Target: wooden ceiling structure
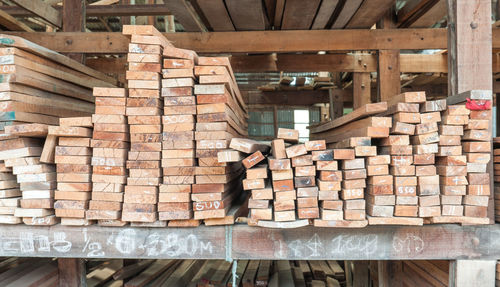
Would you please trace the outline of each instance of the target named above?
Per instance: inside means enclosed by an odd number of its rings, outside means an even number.
[[[125,62],[123,57],[128,51],[128,39],[120,33],[122,24],[153,24],[161,31],[170,31],[166,37],[178,47],[194,50],[201,54],[215,54],[230,55],[233,67],[236,73],[284,72],[311,72],[328,71],[338,79],[337,88],[348,103],[356,99],[355,93],[364,93],[363,98],[383,99],[401,90],[422,89],[437,95],[446,96],[446,76],[448,65],[446,50],[448,46],[447,24],[446,17],[448,13],[447,0],[205,0],[1,0],[0,13],[0,25],[3,29],[58,52],[67,53],[83,61],[85,53],[87,64],[111,75],[123,69]],[[493,50],[500,49],[500,29],[493,28]],[[493,72],[497,74],[500,70],[496,55],[493,59]],[[325,97],[322,90],[306,104]],[[439,53],[422,53],[423,50],[440,50]],[[174,27],[167,27],[172,18],[175,22]],[[497,1],[493,0],[491,5],[497,5]],[[256,102],[267,102],[259,98]],[[256,85],[248,85],[249,90]]]

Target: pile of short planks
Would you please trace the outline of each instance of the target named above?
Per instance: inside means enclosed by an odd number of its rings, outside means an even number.
[[[329,122],[310,127],[311,139],[325,139],[329,148],[333,148],[334,154],[337,149],[350,149],[354,151],[354,158],[342,162],[344,181],[349,174],[346,164],[358,170],[359,177],[365,177],[367,186],[365,193],[356,195],[366,201],[367,217],[369,224],[393,224],[420,225],[425,223],[444,223],[487,224],[489,220],[487,213],[490,194],[490,178],[486,168],[491,160],[491,128],[489,124],[491,117],[491,94],[486,91],[472,91],[444,99],[428,101],[424,92],[405,93],[391,98],[388,102],[368,104],[347,115]],[[341,199],[348,200],[352,192],[344,187],[341,193]],[[366,166],[366,175],[362,176],[362,170]],[[354,161],[359,161],[355,167]]]
[[[79,164],[88,165],[87,158],[80,162],[67,163],[71,156],[81,156],[72,153],[84,153],[83,157],[88,156],[87,151],[77,151],[77,146],[67,146],[56,149],[58,133],[71,138],[76,134],[58,127],[60,118],[77,116],[88,117],[94,112],[94,98],[91,91],[94,86],[112,87],[116,85],[116,80],[89,68],[67,57],[15,36],[1,35],[0,56],[3,75],[0,81],[1,100],[0,133],[1,188],[0,203],[1,212],[0,223],[23,223],[35,225],[51,225],[59,222],[54,213],[54,197],[56,192],[57,173],[54,165],[56,157],[60,164],[61,195],[65,192],[73,192],[67,183],[76,182],[89,183],[87,167],[82,167],[81,174],[76,175],[76,167],[62,166],[68,164],[74,165]],[[59,211],[62,218],[82,218],[88,198],[67,199],[63,196]],[[76,205],[63,200],[83,201]],[[75,136],[91,136],[86,132]],[[85,187],[87,193],[91,189]]]

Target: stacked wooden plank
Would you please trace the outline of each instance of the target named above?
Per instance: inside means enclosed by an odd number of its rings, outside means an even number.
[[[67,57],[15,36],[5,35],[0,35],[1,40],[0,49],[0,67],[2,71],[2,77],[0,81],[0,91],[3,95],[0,99],[0,131],[3,131],[5,126],[22,123],[39,123],[53,125],[58,125],[59,117],[88,116],[93,112],[93,106],[92,87],[97,86],[112,87],[117,81],[101,73],[93,70]]]
[[[493,138],[493,146],[494,144],[493,153],[494,175],[494,194],[495,216],[495,220],[496,222],[500,222],[500,137],[497,137]]]
[[[269,146],[250,139],[238,138],[233,138],[230,143],[231,149],[225,150],[218,152],[218,162],[223,163],[236,163],[241,162],[246,169],[246,178],[242,180],[243,189],[247,190],[251,190],[251,196],[246,204],[249,210],[250,214],[254,214],[255,217],[266,219],[272,218],[272,207],[271,202],[273,199],[272,189],[269,182],[269,171],[268,166],[264,163],[265,156],[269,151]],[[231,204],[229,201],[223,204]],[[238,190],[234,195],[238,195]],[[196,207],[198,203],[195,203],[195,209]]]
[[[86,213],[86,219],[91,220],[98,220],[99,225],[121,226],[125,224],[121,219],[124,188],[127,180],[126,160],[129,147],[129,137],[128,128],[125,115],[126,103],[126,90],[121,88],[94,88],[94,95],[96,98],[96,107],[95,114],[92,115],[92,122],[94,126],[91,143],[92,151],[92,156],[91,163],[93,171],[92,176],[92,197],[89,203],[89,209]]]
[[[14,216],[15,210],[20,207],[21,197],[21,192],[15,176],[12,167],[6,167],[4,159],[0,163],[0,224],[17,224],[22,222],[22,218]],[[14,142],[13,139],[19,142],[19,139],[16,139],[17,137],[1,134],[0,137],[0,154],[5,154],[5,151],[9,149]]]
[[[38,139],[47,137],[49,126],[42,124],[18,124],[20,125],[7,126],[5,131],[7,135],[21,137],[17,139],[8,140],[4,142],[7,149],[3,153],[0,158],[4,160],[7,167],[11,167],[17,181],[20,185],[20,189],[22,193],[21,208],[16,208],[14,216],[18,217],[22,217],[25,224],[34,225],[52,225],[57,223],[53,208],[54,191],[56,184],[56,174],[54,166],[42,162],[41,158],[43,146],[43,140]]]
[[[450,167],[447,171],[453,174],[441,175],[441,198],[448,201],[448,205],[442,202],[443,216],[431,218],[431,222],[438,223],[486,224],[489,222],[487,209],[490,202],[491,193],[490,182],[490,174],[487,167],[491,162],[492,141],[491,136],[491,91],[471,91],[447,98],[448,106],[443,116],[443,126],[439,128],[442,133],[454,135],[454,141],[451,136],[446,137],[448,141],[452,141],[455,145],[448,147],[448,156],[444,159]],[[467,100],[471,101],[470,105],[466,104]],[[440,143],[445,142],[441,139]]]
[[[195,184],[193,188],[191,198],[197,208],[194,211],[194,219],[225,218],[231,204],[218,204],[218,202],[230,202],[240,196],[240,189],[241,177],[244,170],[239,162],[218,163],[218,152],[228,148],[232,137],[246,137],[247,117],[246,107],[236,83],[228,57],[199,57],[195,71],[199,84],[195,85],[194,92],[196,96],[196,105],[197,121],[195,134],[196,146],[196,156],[198,163],[196,170]]]
[[[164,100],[162,159],[163,176],[163,184],[160,188],[160,195],[158,207],[160,220],[169,220],[169,226],[182,225],[199,225],[199,220],[193,220],[193,208],[191,198],[192,186],[195,182],[196,161],[195,156],[195,137],[194,133],[196,120],[196,103],[193,88],[195,83],[194,66],[197,60],[196,53],[186,53],[179,49],[169,48],[164,55],[163,64],[162,96]]]
[[[426,101],[425,94],[422,93],[422,99],[418,98],[419,92],[412,100],[420,105],[420,123],[415,125],[415,134],[412,138],[413,148],[414,153],[413,160],[415,167],[415,174],[417,177],[417,182],[418,186],[417,191],[419,201],[418,216],[423,218],[441,215],[440,178],[439,174],[442,170],[436,164],[436,155],[439,155],[441,144],[445,141],[450,144],[458,139],[452,138],[442,137],[442,133],[439,133],[438,128],[442,121],[441,116],[441,112],[446,110],[446,104],[444,100]]]
[[[330,150],[332,155],[331,159],[335,160],[332,164],[338,163],[338,171],[325,172],[318,167],[320,171],[320,179],[326,179],[323,181],[319,182],[320,196],[320,200],[322,200],[323,210],[322,221],[315,220],[314,224],[317,226],[331,226],[360,227],[366,225],[366,203],[364,197],[364,192],[367,182],[367,172],[364,158],[360,157],[356,157],[356,149],[362,154],[373,155],[373,151],[370,140],[365,138],[353,138],[352,140],[342,141],[335,145],[336,148]],[[340,189],[330,198],[330,192],[326,199],[330,200],[334,200],[339,198],[339,191],[341,201],[336,201],[333,203],[343,208],[343,212],[339,213],[338,218],[333,217],[325,217],[325,206],[330,202],[325,202],[323,190],[331,185]],[[329,184],[324,187],[320,186],[323,182]],[[376,147],[374,147],[376,155]]]
[[[128,173],[127,184],[125,188],[122,216],[122,221],[133,222],[152,223],[157,220],[157,207],[159,188],[162,179],[162,171],[160,166],[161,156],[161,134],[162,130],[161,121],[163,102],[160,96],[161,83],[160,74],[157,67],[161,65],[163,45],[167,40],[152,26],[135,26],[125,25],[122,33],[131,37],[127,59],[129,70],[125,73],[128,81],[128,96],[126,100],[126,113],[130,135],[130,147],[127,164]]]
[[[53,126],[49,127],[49,136],[58,137],[58,144],[55,149],[55,159],[57,175],[57,189],[55,192],[55,215],[60,218],[62,225],[73,225],[78,226],[89,225],[93,223],[91,220],[86,219],[85,213],[88,208],[90,198],[92,169],[90,164],[92,153],[90,146],[90,140],[92,136],[92,128],[93,126],[91,117],[77,117],[73,118],[60,118],[60,126]]]
[[[468,114],[471,112],[462,105],[449,105],[442,113],[442,121],[439,127],[440,137],[438,158],[437,159],[437,170],[440,177],[441,190],[442,210],[441,215],[448,218],[457,217],[463,217],[464,213],[463,198],[466,194],[466,189],[467,181],[466,177],[467,173],[467,163],[466,156],[463,155],[461,139],[464,133],[464,127],[468,121]]]

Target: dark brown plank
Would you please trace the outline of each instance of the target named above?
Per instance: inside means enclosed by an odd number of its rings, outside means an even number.
[[[311,0],[307,1],[297,0],[286,0],[285,7],[281,27],[282,30],[308,30],[311,26],[319,6],[320,2],[319,0]]]
[[[262,1],[258,0],[226,0],[226,5],[236,30],[240,31],[261,30],[265,30],[268,25],[268,21],[264,11],[264,7]]]

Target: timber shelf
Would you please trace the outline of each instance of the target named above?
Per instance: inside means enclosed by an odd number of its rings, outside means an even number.
[[[292,229],[271,229],[255,227],[241,225],[188,228],[123,228],[94,226],[82,227],[71,227],[58,225],[47,227],[21,225],[0,227],[0,256],[32,257],[85,258],[189,259],[238,259],[335,260],[415,260],[500,259],[500,224],[476,226],[442,225],[414,226],[370,226],[360,229],[325,228],[307,227]]]

